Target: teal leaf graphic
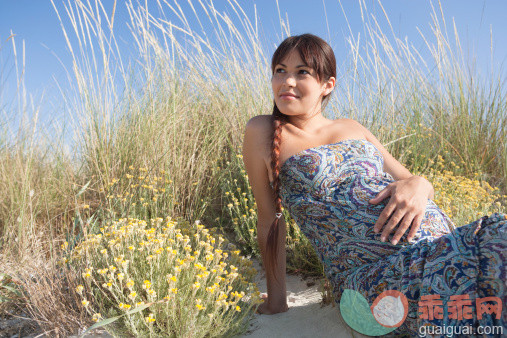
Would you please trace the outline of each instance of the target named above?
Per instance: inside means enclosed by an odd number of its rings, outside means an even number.
[[[370,306],[365,298],[357,291],[349,289],[345,289],[340,300],[340,311],[343,318],[350,327],[361,334],[372,336],[377,336],[389,333],[395,330],[397,328],[391,328],[385,327],[379,324],[374,317],[371,311]]]

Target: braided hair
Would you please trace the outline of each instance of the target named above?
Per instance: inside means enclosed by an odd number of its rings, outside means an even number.
[[[303,34],[286,38],[278,47],[275,51],[272,58],[271,65],[272,74],[274,74],[275,67],[290,53],[295,50],[299,53],[300,57],[307,66],[315,70],[318,80],[322,82],[327,80],[331,77],[336,77],[336,60],[332,48],[321,38],[311,34]],[[279,221],[282,216],[282,209],[280,193],[280,182],[279,178],[280,166],[279,159],[281,140],[282,126],[288,123],[288,116],[282,113],[274,103],[272,115],[273,133],[271,155],[271,167],[273,175],[273,193],[275,197],[275,204],[276,216],[269,229],[267,241],[267,251],[266,268],[274,274],[276,267],[276,260],[278,247]],[[323,97],[322,104],[322,108],[329,102],[330,94]]]

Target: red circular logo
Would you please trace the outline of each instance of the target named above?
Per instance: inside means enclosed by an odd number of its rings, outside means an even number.
[[[375,319],[379,324],[385,327],[392,328],[401,326],[405,320],[408,313],[408,302],[404,294],[396,290],[386,290],[377,297],[370,308]]]

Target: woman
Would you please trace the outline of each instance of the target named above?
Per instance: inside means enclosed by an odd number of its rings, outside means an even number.
[[[287,311],[285,279],[285,223],[282,214],[282,203],[311,242],[324,265],[326,275],[333,285],[333,292],[338,303],[345,290],[353,290],[365,298],[370,306],[385,290],[395,290],[407,297],[408,309],[404,322],[393,332],[415,334],[422,325],[504,325],[506,310],[500,319],[486,314],[479,322],[477,317],[457,319],[421,318],[419,303],[424,298],[438,293],[445,302],[451,296],[468,294],[474,303],[474,297],[499,296],[505,304],[506,254],[505,214],[496,213],[455,229],[450,219],[432,202],[434,192],[431,183],[422,177],[413,175],[389,153],[369,130],[352,119],[328,120],[321,113],[335,86],[336,63],[333,51],[325,41],[309,33],[286,38],[274,53],[271,64],[274,106],[272,115],[255,116],[247,124],[244,138],[243,158],[258,210],[258,239],[267,279],[267,296],[258,309],[258,313],[271,314]]]

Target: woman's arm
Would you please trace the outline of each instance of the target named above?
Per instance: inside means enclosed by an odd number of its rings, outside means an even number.
[[[395,158],[394,158],[380,142],[369,130],[358,122],[354,120],[350,119],[351,122],[361,129],[366,139],[373,144],[380,151],[382,155],[384,160],[384,164],[383,171],[388,173],[397,181],[412,178],[410,179],[414,179],[421,180],[422,184],[426,185],[428,192],[427,197],[433,200],[434,196],[434,191],[433,187],[430,182],[423,177],[414,175]]]
[[[261,115],[250,119],[246,126],[243,144],[243,159],[251,188],[256,202],[258,219],[257,224],[257,233],[258,241],[264,267],[267,266],[266,244],[270,227],[275,218],[276,210],[275,205],[276,201],[273,195],[273,191],[269,184],[269,178],[263,155],[266,151],[269,137],[268,132],[270,129],[270,121]],[[282,216],[279,223],[277,266],[275,273],[277,278],[266,270],[266,279],[268,295],[267,301],[259,306],[259,312],[269,314],[287,311],[286,282],[286,253],[285,249],[286,233],[286,226]]]
[[[374,144],[381,153],[384,159],[384,166],[383,170],[388,173],[397,181],[405,180],[410,179],[413,185],[416,185],[417,193],[419,194],[423,193],[427,198],[432,199],[434,198],[434,189],[432,185],[428,180],[421,176],[414,175],[388,152],[385,148],[379,141],[368,129],[361,125],[360,125],[367,140]]]
[[[392,244],[397,244],[400,239],[409,227],[411,229],[406,239],[409,241],[414,237],[423,219],[428,199],[434,198],[434,189],[430,182],[423,177],[414,175],[391,155],[371,132],[355,120],[349,120],[362,131],[366,139],[372,143],[382,153],[384,160],[384,171],[390,174],[396,180],[377,194],[377,196],[368,202],[376,204],[390,196],[390,199],[377,220],[373,229],[377,234],[382,229],[381,241],[387,240],[388,236],[394,229],[399,224],[397,231],[391,240]]]
[[[266,302],[260,305],[258,311],[265,314],[271,314],[288,311],[286,291],[286,252],[285,248],[286,230],[286,224],[282,217],[279,223],[278,250],[278,254],[276,258],[277,264],[275,272],[277,279],[275,281],[275,275],[271,274],[268,269],[265,269],[266,273],[266,281],[268,297]],[[266,266],[266,262],[268,258],[266,251],[266,246],[270,224],[274,220],[259,220],[257,226],[258,241],[264,266]]]

